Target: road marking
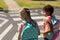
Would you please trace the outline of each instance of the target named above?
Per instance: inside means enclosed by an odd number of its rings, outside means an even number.
[[[18,13],[16,14],[10,14],[10,16],[20,16]]]
[[[31,13],[31,15],[40,15],[37,13]]]
[[[34,17],[30,17],[35,20],[38,19],[43,19],[45,17],[43,16],[32,16]],[[13,18],[14,21],[21,21],[21,19],[19,18]],[[42,21],[44,20],[40,21],[41,22],[38,21],[39,26],[40,25],[42,25]],[[59,17],[56,15],[57,18],[60,19],[60,17]]]
[[[36,9],[35,12],[36,12],[40,11]]]
[[[7,35],[7,34],[11,29],[13,26],[11,23],[5,30],[6,31],[2,31],[4,32],[0,34],[0,40],[2,40],[5,35]]]
[[[2,11],[0,11],[0,14],[5,13]]]
[[[45,17],[43,16],[34,16],[30,18],[34,19],[43,19]]]
[[[45,17],[43,16],[34,16],[30,18],[34,19],[43,19]],[[60,16],[56,15],[55,15],[57,19],[60,19]]]
[[[20,24],[21,23],[17,23],[18,27]]]
[[[0,16],[8,17],[6,15],[2,14],[0,14]]]
[[[39,26],[43,25],[43,21],[37,21],[37,23]],[[20,24],[21,23],[16,24],[19,26]]]
[[[10,14],[16,13],[15,14],[19,12],[14,11],[13,13],[13,9],[12,11],[7,12]]]
[[[30,12],[33,12],[31,9]]]
[[[13,40],[17,40],[18,36],[17,31],[12,39]]]
[[[13,14],[10,14],[10,16],[20,16],[20,14],[19,13],[15,14],[11,13]],[[31,17],[33,15],[40,15],[37,13],[31,13]]]
[[[1,27],[10,20],[4,18],[0,18],[0,20],[4,20],[3,21],[0,25],[0,27]]]
[[[13,18],[14,21],[21,21],[21,19],[19,18]]]
[[[57,19],[60,19],[60,16],[56,15],[55,15]]]

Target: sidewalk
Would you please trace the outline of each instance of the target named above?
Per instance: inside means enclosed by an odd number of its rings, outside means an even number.
[[[19,6],[14,0],[4,0],[4,1],[8,7],[8,10],[19,10],[20,7]]]

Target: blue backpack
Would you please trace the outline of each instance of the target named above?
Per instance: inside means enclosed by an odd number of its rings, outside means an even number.
[[[57,19],[53,16],[51,20],[52,25],[54,25],[57,21],[59,19]]]
[[[26,22],[28,21],[24,21],[24,26],[21,33],[21,40],[38,40],[38,31],[37,27],[32,23],[34,22],[30,23]]]
[[[59,19],[57,19],[53,16],[50,23],[51,27],[53,27],[53,26],[57,21]],[[51,40],[54,34],[53,32],[49,32],[46,36],[47,38]]]

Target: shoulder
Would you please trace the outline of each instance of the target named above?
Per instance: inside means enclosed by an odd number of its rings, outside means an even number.
[[[52,17],[51,16],[47,16],[46,19],[47,20],[51,20]]]
[[[21,31],[24,26],[24,23],[20,23],[18,26],[18,31]]]
[[[33,20],[34,23],[37,24],[37,21]]]
[[[33,20],[35,25],[38,27],[38,25],[37,21]]]
[[[52,18],[51,16],[48,16],[44,18],[45,21],[50,22]]]
[[[21,23],[17,26],[21,27],[20,26],[24,25],[24,23]]]

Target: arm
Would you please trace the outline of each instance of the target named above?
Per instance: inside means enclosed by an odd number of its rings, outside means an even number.
[[[42,33],[46,33],[51,31],[50,26],[50,24],[48,23],[46,23],[45,30],[44,29],[39,31]]]
[[[18,32],[18,40],[20,40],[20,32]]]
[[[24,25],[25,24],[21,23],[18,28],[18,40],[20,40],[20,37],[22,29]]]
[[[44,19],[44,25],[43,30],[40,30],[41,33],[46,33],[50,31],[51,31],[51,24],[50,26],[51,17],[46,18],[48,19]]]

